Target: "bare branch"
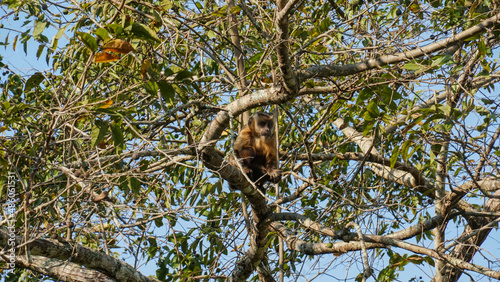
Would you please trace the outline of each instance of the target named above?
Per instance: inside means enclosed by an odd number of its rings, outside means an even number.
[[[363,62],[340,66],[334,65],[322,65],[314,66],[304,70],[300,70],[296,72],[299,81],[302,82],[312,78],[319,78],[337,76],[344,76],[351,75],[390,64],[393,64],[407,61],[428,55],[459,43],[464,40],[478,34],[483,33],[486,29],[491,27],[500,21],[500,13],[493,16],[470,28],[451,37],[426,46],[420,47],[413,50],[392,55],[387,55],[372,59]]]

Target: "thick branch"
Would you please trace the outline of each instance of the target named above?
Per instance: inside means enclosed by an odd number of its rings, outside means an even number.
[[[206,146],[214,146],[213,141],[219,139],[223,131],[228,127],[231,116],[235,117],[247,110],[260,106],[283,103],[294,98],[295,96],[286,94],[281,92],[279,88],[274,87],[257,91],[240,98],[228,104],[223,110],[218,113],[214,119],[208,126],[199,144],[198,148],[201,152]]]
[[[276,221],[291,220],[296,221],[304,227],[324,235],[329,236],[333,239],[341,239],[345,241],[353,240],[357,237],[356,233],[349,232],[343,229],[337,230],[326,227],[298,213],[272,213],[267,219],[270,221]],[[426,220],[414,226],[409,227],[403,230],[392,233],[385,236],[395,239],[399,239],[401,240],[410,238],[434,228],[439,224],[443,222],[444,218],[438,215],[434,217]],[[454,217],[450,217],[446,220],[450,220]]]
[[[366,242],[366,248],[378,248],[392,246],[398,247],[413,252],[429,256],[435,259],[444,260],[454,266],[464,269],[474,271],[493,278],[500,279],[500,272],[496,271],[458,259],[453,256],[442,253],[439,253],[433,250],[406,242],[401,240],[392,238],[388,236],[368,235],[363,235],[363,237]],[[331,253],[341,253],[353,250],[357,250],[361,249],[361,242],[348,242],[350,243],[340,242],[335,244],[329,243],[310,243],[300,239],[291,231],[282,224],[278,222],[274,222],[270,225],[285,239],[289,248],[307,254],[313,255]]]
[[[36,256],[42,256],[48,258],[57,259],[63,261],[70,261],[73,263],[81,265],[88,269],[94,269],[118,281],[126,281],[131,282],[136,281],[140,282],[159,281],[155,279],[147,277],[143,275],[131,266],[115,258],[83,246],[79,245],[72,245],[68,243],[63,243],[52,240],[44,239],[38,239],[31,242],[27,243],[27,247],[31,255]],[[5,229],[0,229],[0,245],[6,246],[9,238],[9,234]],[[16,246],[21,246],[23,239],[21,236],[16,236]]]
[[[474,256],[479,249],[479,248],[489,235],[492,229],[498,227],[498,217],[494,218],[494,217],[475,216],[468,219],[468,224],[462,234],[457,240],[458,245],[452,250],[451,255],[464,261],[471,261]],[[453,267],[447,267],[444,269],[446,281],[458,281],[463,271],[460,270]],[[485,206],[485,210],[489,212],[496,212],[500,211],[500,199],[489,199]],[[500,196],[500,190],[496,190],[495,196]],[[496,181],[496,186],[500,182]]]
[[[258,106],[282,103],[295,97],[289,94],[281,93],[279,88],[271,88],[264,90],[258,91],[240,98],[227,105],[224,110],[219,112],[212,122],[209,125],[199,144],[198,149],[201,152],[204,164],[213,171],[219,174],[222,178],[227,180],[242,192],[250,202],[255,218],[257,233],[252,235],[252,245],[245,255],[239,259],[235,268],[232,279],[236,281],[245,281],[254,270],[254,266],[259,265],[264,257],[266,246],[268,230],[268,224],[263,222],[263,220],[271,210],[267,204],[265,199],[256,189],[250,188],[249,184],[241,172],[236,168],[224,162],[221,156],[215,148],[215,141],[219,139],[223,131],[228,127],[231,117],[235,117],[245,111]]]
[[[456,44],[475,35],[482,33],[487,29],[493,26],[500,21],[500,13],[468,29],[451,37],[423,47],[419,47],[413,50],[392,55],[387,55],[372,59],[363,62],[340,66],[334,65],[328,65],[314,66],[304,70],[300,70],[296,72],[300,82],[303,82],[312,78],[317,78],[337,76],[344,76],[351,75],[387,65],[408,61],[439,51]]]
[[[292,250],[298,251],[302,253],[310,255],[327,254],[339,254],[361,249],[361,242],[338,242],[333,244],[331,243],[313,243],[307,242],[298,238],[294,233],[285,226],[279,222],[271,223],[272,228],[276,230],[279,234],[285,241],[289,249]],[[381,248],[385,246],[383,244],[371,243],[366,243],[366,248],[370,249],[377,248]]]
[[[294,94],[298,92],[298,82],[290,60],[289,50],[289,25],[288,14],[292,7],[296,1],[279,0],[278,3],[277,23],[276,22],[278,36],[277,55],[279,66],[283,76],[284,87],[286,92]]]
[[[77,264],[67,261],[63,261],[56,259],[49,258],[41,256],[32,256],[30,261],[26,256],[16,256],[16,265],[22,268],[29,269],[35,272],[54,278],[59,281],[78,282],[113,282],[118,280],[112,279],[101,273],[95,270],[84,268]]]
[[[450,209],[454,207],[463,197],[473,189],[478,188],[484,191],[495,191],[500,190],[500,179],[496,178],[487,179],[476,181],[470,181],[465,183],[454,189],[446,195],[443,199],[443,204],[445,209],[447,214]]]
[[[428,196],[432,196],[428,191],[432,188],[418,170],[408,165],[403,166],[408,170],[404,171],[396,168],[392,170],[385,161],[384,164],[380,164],[378,163],[371,163],[367,165],[378,175],[382,177],[396,182],[405,186],[417,188],[422,193],[428,194]],[[345,136],[355,142],[366,155],[370,155],[377,159],[382,160],[384,159],[374,147],[374,143],[373,138],[367,137],[357,131],[353,128],[345,125],[342,119],[339,118],[332,123],[340,129],[341,129]]]

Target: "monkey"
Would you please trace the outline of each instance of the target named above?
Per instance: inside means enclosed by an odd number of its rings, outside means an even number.
[[[261,112],[257,112],[249,118],[248,123],[240,132],[234,144],[234,152],[243,169],[251,181],[255,182],[260,191],[266,193],[263,184],[267,181],[278,183],[281,178],[281,173],[278,168],[277,157],[277,149],[274,144],[275,138],[273,114]]]

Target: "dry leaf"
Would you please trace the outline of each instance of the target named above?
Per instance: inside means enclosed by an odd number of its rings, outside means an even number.
[[[114,61],[119,59],[119,55],[111,53],[105,52],[101,52],[97,54],[94,60],[95,63],[104,63]]]
[[[141,72],[140,70],[141,77],[143,80],[147,80],[148,76],[148,70],[151,64],[150,60],[148,59],[146,59],[141,66]]]
[[[103,200],[107,198],[109,193],[107,192],[109,191],[103,191],[103,192],[99,194],[100,195],[94,197],[93,201],[96,202],[102,201]]]
[[[111,100],[105,100],[99,107],[99,108],[103,108],[104,109],[108,108],[112,105],[113,101]]]
[[[104,44],[103,48],[102,46],[103,51],[109,51],[117,53],[126,54],[135,50],[129,42],[124,41],[120,39],[113,39]]]

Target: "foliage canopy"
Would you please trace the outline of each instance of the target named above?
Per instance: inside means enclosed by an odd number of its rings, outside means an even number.
[[[499,74],[500,9],[496,1],[406,0],[241,1],[185,0],[29,1],[2,0],[1,39],[6,49],[23,49],[30,58],[45,59],[52,69],[24,73],[9,58],[0,56],[2,71],[0,101],[0,192],[3,205],[16,198],[15,211],[4,212],[0,222],[0,241],[5,247],[15,229],[16,267],[8,279],[34,280],[44,277],[65,281],[180,281],[207,280],[262,281],[311,279],[317,277],[356,280],[393,281],[403,276],[414,281],[429,277],[436,281],[456,281],[462,276],[500,278],[497,241],[487,239],[496,234],[500,213],[500,183],[498,165],[500,154],[500,98],[497,90]],[[250,111],[276,111],[279,125],[280,163],[283,179],[276,187],[270,183],[262,196],[229,161],[235,136]],[[28,53],[28,45],[37,45],[36,54]],[[15,185],[15,196],[9,194],[12,181]],[[8,260],[4,255],[0,259],[7,267]],[[229,190],[228,181],[239,190]]]

